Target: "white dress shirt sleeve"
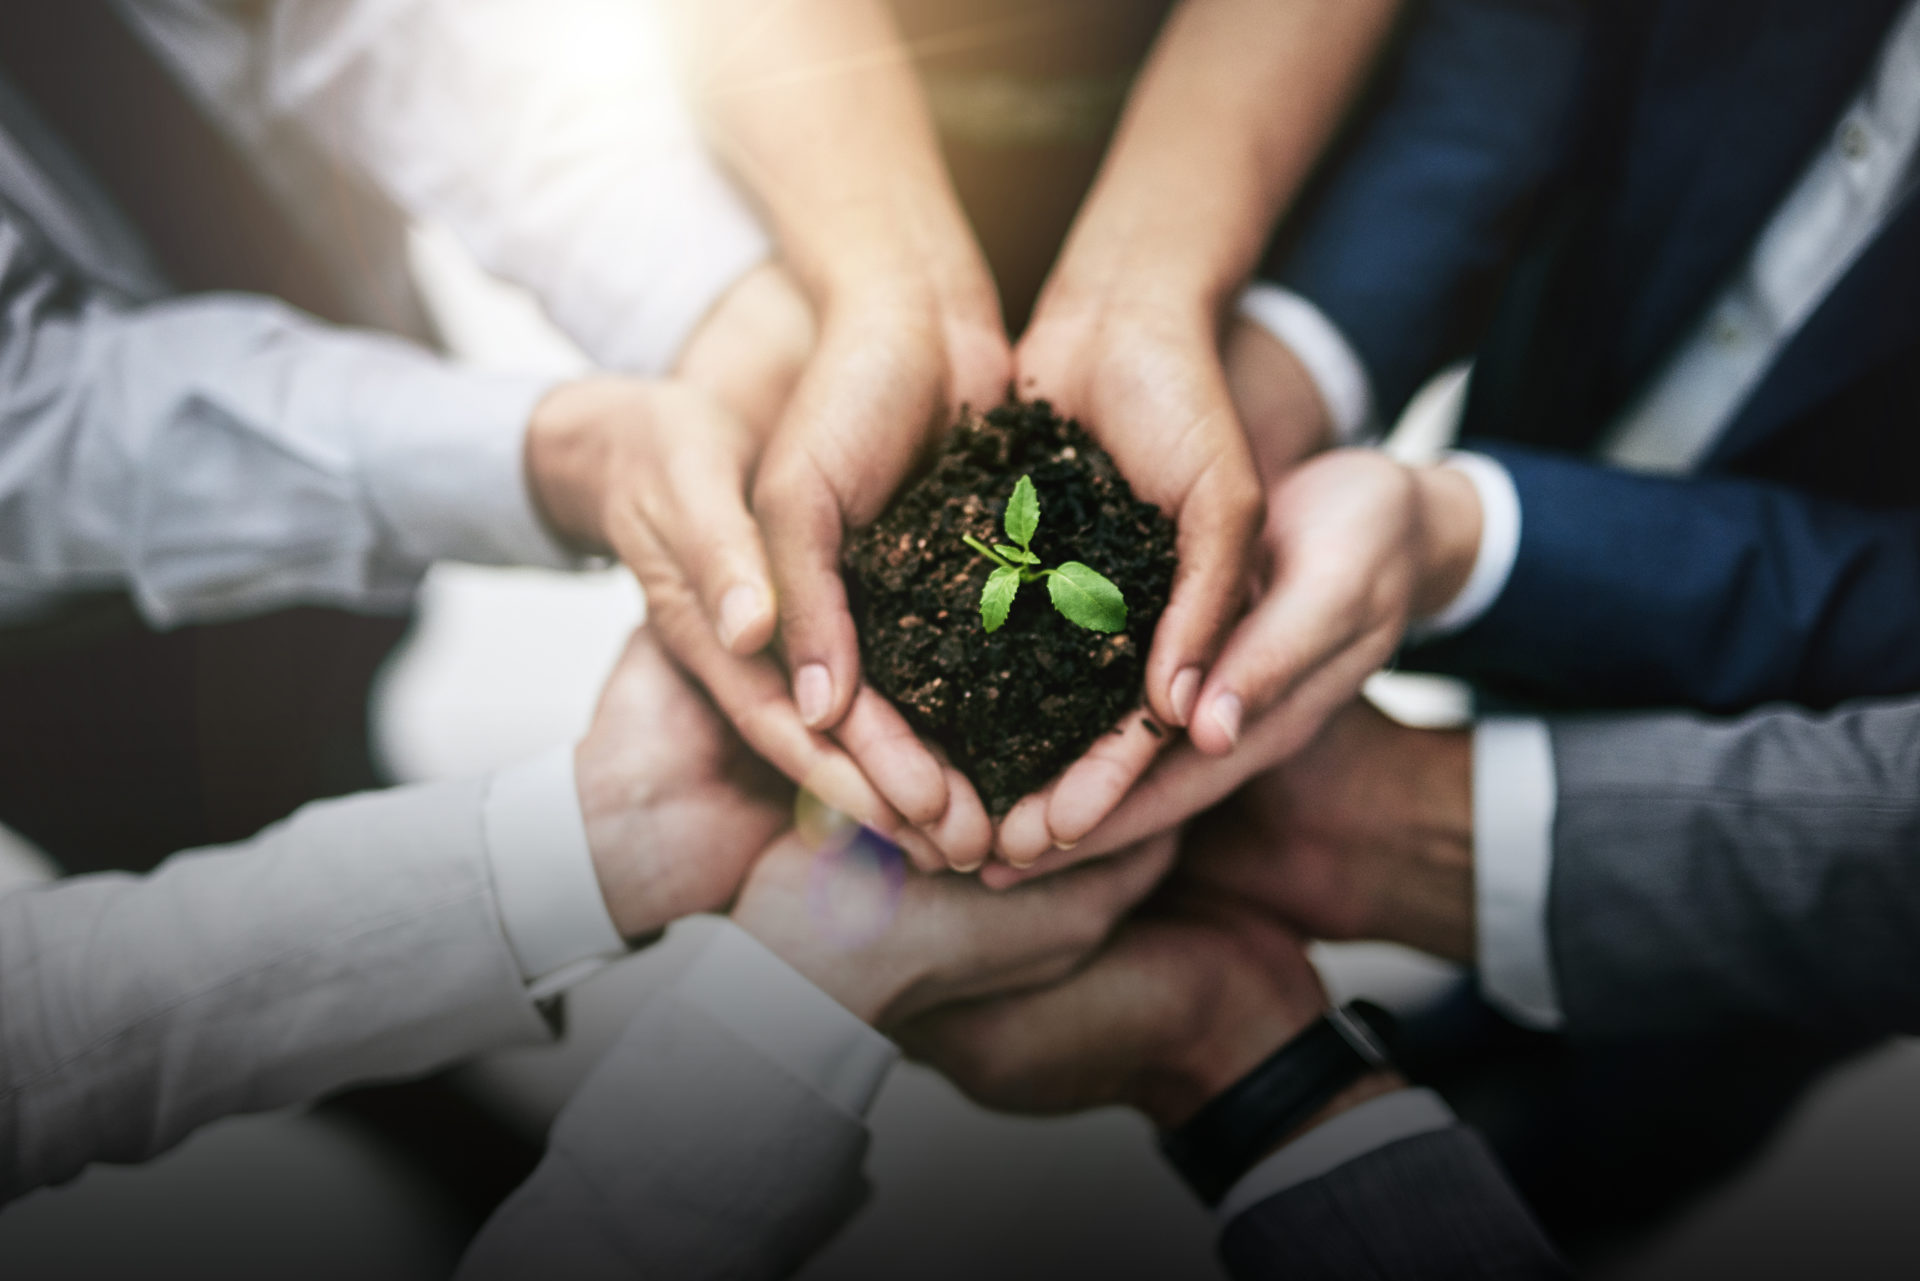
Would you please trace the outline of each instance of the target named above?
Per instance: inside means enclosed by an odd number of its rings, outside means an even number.
[[[563,746],[496,774],[489,781],[483,811],[485,843],[506,936],[534,999],[544,1000],[572,986],[626,952],[628,947],[611,919],[592,859],[578,799],[572,748]]]
[[[1450,451],[1441,463],[1464,474],[1474,487],[1481,511],[1481,531],[1475,559],[1467,578],[1452,600],[1431,616],[1413,622],[1408,629],[1408,640],[1414,642],[1436,639],[1462,631],[1483,616],[1504,591],[1519,551],[1522,517],[1517,490],[1505,466],[1485,455],[1463,451]]]
[[[538,1277],[570,1281],[614,1281],[639,1275],[733,1281],[767,1281],[790,1276],[857,1208],[867,1193],[862,1169],[869,1135],[862,1117],[896,1055],[892,1045],[736,927],[726,924],[682,978],[641,1007],[624,1034],[563,1109],[551,1132],[547,1157],[477,1235],[457,1275],[464,1281]]]
[[[531,289],[562,327],[601,365],[649,374],[665,372],[698,322],[732,283],[769,254],[770,246],[753,213],[710,157],[679,89],[656,0],[277,0],[245,8],[220,0],[122,0],[141,29],[244,142],[292,123],[416,219],[446,225],[488,270]]]
[[[1517,1021],[1536,1028],[1557,1028],[1564,1022],[1551,961],[1547,918],[1552,862],[1552,840],[1557,794],[1551,737],[1544,721],[1528,718],[1486,718],[1474,728],[1472,774],[1475,886],[1480,982],[1488,999]]]
[[[1241,315],[1259,325],[1293,352],[1312,380],[1328,413],[1336,444],[1358,444],[1374,432],[1371,383],[1365,367],[1347,339],[1316,305],[1297,293],[1268,282],[1254,282],[1243,291],[1238,306]]]
[[[568,567],[574,558],[546,532],[529,496],[523,464],[525,426],[547,382],[464,372],[395,339],[327,328],[271,300],[217,294],[130,308],[88,292],[38,248],[29,231],[0,217],[0,589],[126,588],[149,620],[165,627],[311,603],[377,610],[404,607],[426,566],[439,559]]]
[[[899,1053],[892,1042],[851,1013],[744,930],[728,921],[678,983],[677,997],[711,1017],[851,1118],[864,1118]]]
[[[1215,1212],[1223,1228],[1251,1207],[1285,1190],[1320,1177],[1353,1160],[1395,1142],[1452,1126],[1457,1118],[1440,1096],[1425,1088],[1407,1088],[1378,1096],[1333,1117],[1265,1158],[1230,1188]]]
[[[145,1161],[218,1117],[303,1104],[353,1083],[417,1075],[483,1051],[551,1039],[504,940],[483,846],[479,780],[398,788],[316,803],[244,843],[174,855],[148,876],[90,875],[0,893],[0,1203],[40,1185],[67,1180],[93,1161]]]

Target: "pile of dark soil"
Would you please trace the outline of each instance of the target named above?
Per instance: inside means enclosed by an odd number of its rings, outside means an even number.
[[[975,785],[995,816],[1049,780],[1140,704],[1147,650],[1171,588],[1175,565],[1175,525],[1153,505],[1136,500],[1108,454],[1074,421],[1063,421],[1045,401],[1009,403],[958,425],[932,470],[899,497],[879,521],[850,537],[843,563],[868,681],[896,704],[916,731],[940,746]],[[1002,523],[1007,502],[1021,475],[1031,475],[1038,494],[1041,520],[1031,548],[1048,567],[1077,559],[1103,574],[1120,588],[1129,607],[1126,631],[1108,635],[1080,628],[1055,611],[1043,581],[1022,586],[1006,624],[990,635],[980,622],[979,599],[992,564],[961,541],[966,534],[992,545],[1007,542]]]

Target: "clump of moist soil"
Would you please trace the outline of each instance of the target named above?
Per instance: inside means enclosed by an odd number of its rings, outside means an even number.
[[[852,536],[843,561],[867,679],[898,706],[916,731],[943,749],[971,779],[995,816],[1049,780],[1141,704],[1146,652],[1169,595],[1175,567],[1175,527],[1154,505],[1138,501],[1108,454],[1074,421],[1061,419],[1046,401],[1011,402],[958,424],[933,469],[899,497],[876,523]],[[982,587],[994,566],[962,541],[964,535],[1003,545],[1005,507],[1021,475],[1032,475],[1041,515],[1032,549],[1046,567],[1077,559],[1109,578],[1123,593],[1129,613],[1125,632],[1104,635],[1075,625],[1054,609],[1044,580],[1022,586],[1005,625],[989,635],[979,612]]]

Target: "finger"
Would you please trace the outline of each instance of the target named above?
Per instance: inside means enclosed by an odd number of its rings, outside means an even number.
[[[1250,725],[1238,748],[1225,758],[1208,756],[1187,743],[1168,750],[1111,815],[1070,851],[1052,851],[1024,870],[997,864],[982,870],[981,879],[990,889],[1006,890],[1125,847],[1156,832],[1175,827],[1219,804],[1255,776],[1283,763],[1314,739],[1334,713],[1351,701],[1354,692],[1393,644],[1391,629],[1383,629],[1304,680],[1293,693]]]
[[[1225,633],[1240,609],[1254,541],[1262,522],[1263,500],[1251,460],[1242,446],[1212,461],[1181,501],[1177,544],[1179,561],[1169,602],[1156,628],[1146,670],[1146,688],[1149,705],[1166,724],[1188,727],[1195,709],[1194,697]]]
[[[718,647],[689,587],[670,581],[648,594],[648,622],[677,661],[706,688],[711,698],[751,748],[823,803],[899,844],[921,866],[941,866],[944,862],[926,839],[889,806],[850,758],[825,736],[805,728],[789,696],[786,678],[780,666],[765,654],[742,659]]]
[[[1076,869],[1040,884],[1027,886],[999,901],[1006,938],[1033,940],[1026,955],[1010,955],[969,982],[944,991],[945,1000],[960,999],[1063,979],[1104,942],[1121,920],[1159,885],[1172,867],[1177,845],[1172,833],[1152,839],[1098,865]]]
[[[679,446],[665,454],[660,480],[659,516],[653,523],[654,533],[693,587],[722,647],[735,654],[755,654],[771,640],[776,622],[771,574],[759,527],[746,507],[746,485],[755,447],[745,426],[705,397],[690,395],[670,402]]]
[[[989,864],[980,871],[980,880],[988,888],[1001,893],[1035,881],[1041,880],[1061,871],[1092,860],[1096,856],[1083,855],[1076,851],[1050,850],[1030,863],[1020,866],[997,862]]]
[[[1125,914],[1141,903],[1158,886],[1172,868],[1177,848],[1177,833],[1165,831],[1135,844],[1111,859],[1072,871],[1045,884],[1055,887],[1057,896],[1079,898],[1104,919],[1108,930]],[[1026,893],[1039,893],[1046,885],[1029,886]]]
[[[1166,821],[1152,827],[1136,823],[1127,839],[1102,839],[1096,843],[1088,842],[1070,849],[1053,849],[1025,868],[993,863],[981,871],[981,881],[990,888],[999,891],[1010,890],[1110,856],[1125,857],[1137,849],[1165,838],[1172,850],[1178,821]]]
[[[1122,799],[1168,743],[1168,731],[1159,726],[1148,712],[1141,710],[1129,714],[1115,731],[1101,736],[1085,755],[1071,765],[1051,789],[1046,812],[1047,824],[1055,849],[1072,850]]]
[[[833,727],[845,717],[859,687],[859,648],[839,567],[843,531],[842,512],[834,490],[803,451],[780,451],[777,442],[756,482],[752,507],[764,531],[778,593],[778,612],[784,650],[793,679],[793,697],[804,725],[815,730]]]
[[[1032,880],[1037,866],[1051,872],[1112,851],[1114,845],[1080,854],[1078,843],[1119,803],[1165,747],[1168,733],[1146,711],[1135,711],[1048,786],[1018,802],[1003,821],[996,848],[1005,864],[983,869],[982,882],[995,889]]]
[[[1050,795],[1047,788],[1018,800],[1001,820],[995,841],[995,852],[1012,867],[1024,867],[1032,864],[1052,848],[1051,832],[1047,825],[1046,812]],[[983,879],[995,868],[989,867],[983,871]]]
[[[879,693],[863,683],[847,715],[834,732],[835,739],[848,752],[883,798],[910,823],[929,830],[945,818],[950,795],[946,770],[910,728],[898,710]],[[950,863],[945,859],[923,870],[944,870]]]
[[[979,795],[965,775],[951,765],[943,765],[946,772],[949,800],[946,813],[930,833],[935,845],[946,854],[950,864],[956,871],[971,872],[981,867],[991,851],[994,829]]]
[[[1369,583],[1355,581],[1350,574],[1287,566],[1278,583],[1232,633],[1201,690],[1188,737],[1201,751],[1220,756],[1234,749],[1249,719],[1257,718],[1299,684],[1366,634]]]

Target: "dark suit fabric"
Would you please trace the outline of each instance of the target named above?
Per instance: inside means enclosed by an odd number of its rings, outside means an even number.
[[[1476,357],[1463,440],[1508,464],[1522,503],[1521,549],[1513,580],[1493,610],[1457,636],[1411,651],[1408,664],[1458,674],[1519,698],[1582,704],[1686,704],[1733,711],[1780,698],[1825,707],[1845,697],[1920,689],[1920,662],[1899,639],[1920,633],[1920,435],[1911,426],[1920,395],[1920,204],[1911,188],[1873,242],[1779,353],[1702,464],[1685,483],[1626,477],[1581,457],[1675,348],[1743,259],[1874,64],[1900,0],[1761,0],[1735,7],[1709,0],[1625,0],[1575,11],[1540,0],[1433,0],[1384,91],[1293,241],[1281,277],[1322,308],[1362,355],[1387,415],[1456,351]],[[1491,320],[1471,303],[1500,278]]]
[[[1471,1131],[1459,1126],[1397,1141],[1269,1198],[1236,1217],[1222,1236],[1221,1253],[1235,1281],[1297,1281],[1308,1278],[1339,1278],[1343,1281],[1447,1281],[1454,1278],[1556,1278],[1571,1275],[1484,1145]]]
[[[1698,1036],[1761,1026],[1793,1032],[1797,1039],[1877,1038],[1920,1030],[1920,700],[1848,706],[1825,716],[1777,708],[1729,722],[1688,716],[1564,718],[1550,722],[1559,781],[1549,902],[1549,936],[1556,978],[1569,1028],[1590,1039]]]

